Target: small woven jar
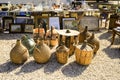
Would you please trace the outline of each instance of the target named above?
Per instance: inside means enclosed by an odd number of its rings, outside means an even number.
[[[76,61],[78,64],[85,65],[89,65],[91,63],[93,55],[93,49],[91,48],[92,47],[87,44],[89,43],[84,42],[82,45],[76,46],[75,53]]]
[[[58,33],[54,26],[51,26],[51,29],[47,31],[46,36],[47,37],[51,38],[50,39],[50,46],[54,46],[53,47],[57,45],[58,45]]]
[[[58,47],[56,51],[56,55],[57,59],[58,62],[63,64],[67,63],[69,55],[69,50],[66,46],[65,48],[65,45],[62,45]]]
[[[44,38],[45,32],[44,28],[36,28],[34,29],[33,30],[33,38],[36,43],[37,43],[37,41],[38,37],[42,39]]]
[[[16,43],[16,44],[12,49],[10,52],[10,60],[14,63],[19,64],[23,64],[29,57],[29,53],[26,47],[25,48],[21,42],[21,40],[17,40]]]
[[[79,38],[79,43],[83,43],[84,41],[85,39],[86,41],[86,38],[90,37],[91,34],[90,33],[88,30],[88,26],[86,26],[84,30],[81,32],[80,31]]]

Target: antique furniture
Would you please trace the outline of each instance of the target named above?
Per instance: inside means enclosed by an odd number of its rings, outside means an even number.
[[[116,24],[117,18],[118,20],[119,15],[115,14],[114,14],[110,16],[109,29],[112,29],[117,27]]]
[[[120,36],[120,27],[116,27],[118,28],[114,28],[113,31],[112,39],[111,46],[114,42],[115,38],[116,35]]]
[[[59,41],[60,39],[59,44],[61,44],[61,42],[64,42],[66,47],[69,48],[69,55],[72,55],[74,51],[75,47],[74,46],[75,41],[75,37],[78,37],[79,33],[78,31],[74,30],[66,29],[62,29],[64,30],[58,30],[58,32],[60,36]]]

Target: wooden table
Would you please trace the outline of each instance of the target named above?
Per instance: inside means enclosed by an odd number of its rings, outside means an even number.
[[[58,32],[60,36],[59,40],[59,44],[60,46],[61,42],[64,42],[66,47],[69,48],[69,55],[72,55],[74,52],[75,48],[74,44],[75,42],[75,37],[79,35],[79,31],[67,29],[62,29],[64,30],[58,30]],[[65,37],[65,41],[61,38],[64,36]]]
[[[113,29],[113,31],[112,39],[111,46],[114,42],[115,38],[116,35],[120,36],[120,27],[118,28],[119,27]]]

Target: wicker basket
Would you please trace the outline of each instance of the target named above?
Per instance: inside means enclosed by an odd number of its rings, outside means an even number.
[[[26,47],[23,46],[20,40],[17,40],[16,44],[12,49],[10,52],[10,58],[13,63],[19,64],[23,64],[29,57],[29,53]]]
[[[80,46],[77,46],[75,50],[76,63],[77,62],[79,64],[85,65],[89,65],[91,63],[93,56],[93,52],[92,47],[90,50],[82,49],[81,50]]]
[[[69,49],[63,45],[59,47],[58,47],[56,51],[56,55],[57,59],[58,62],[63,64],[67,63],[69,55]]]

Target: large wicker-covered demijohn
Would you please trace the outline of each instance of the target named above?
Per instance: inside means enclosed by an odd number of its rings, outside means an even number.
[[[17,39],[16,44],[12,49],[10,52],[10,58],[13,63],[19,64],[23,64],[29,57],[29,53],[26,47],[25,48],[21,42],[21,40],[18,40]]]
[[[56,55],[57,59],[58,62],[63,64],[67,63],[69,55],[69,49],[64,45],[62,45],[58,47],[56,51]]]
[[[81,45],[76,46],[75,52],[76,62],[79,64],[85,65],[89,65],[91,63],[93,55],[93,49],[85,42]]]
[[[38,41],[37,45],[35,47],[33,52],[33,56],[36,62],[39,63],[45,63],[49,60],[51,56],[51,52],[49,46],[42,41],[44,40],[39,40],[41,41]]]

